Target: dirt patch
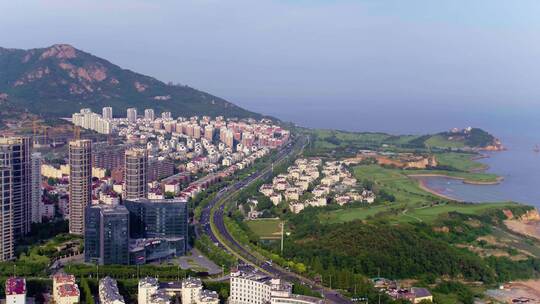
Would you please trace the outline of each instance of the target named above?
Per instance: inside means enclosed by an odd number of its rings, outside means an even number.
[[[504,222],[507,228],[516,233],[527,236],[532,237],[538,240],[540,240],[540,222],[534,221],[507,220]]]
[[[503,289],[498,289],[488,290],[486,293],[487,296],[502,302],[507,303],[515,303],[520,300],[523,301],[529,300],[525,303],[540,304],[540,280],[529,280],[527,281],[518,281],[505,284]]]

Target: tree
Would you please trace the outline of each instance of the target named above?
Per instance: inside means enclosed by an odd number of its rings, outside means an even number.
[[[175,195],[173,192],[166,191],[164,195],[165,199],[174,199]]]

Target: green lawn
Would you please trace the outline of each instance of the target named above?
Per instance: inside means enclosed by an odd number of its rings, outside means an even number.
[[[441,153],[435,155],[439,165],[444,166],[449,166],[457,169],[463,171],[475,171],[485,169],[487,166],[472,159],[472,158],[477,155],[465,153],[457,153],[451,152],[449,153]]]
[[[255,220],[251,220],[246,222],[246,223],[251,230],[262,239],[279,239],[281,232],[280,219],[259,219]]]
[[[310,133],[315,136],[310,149],[311,153],[320,154],[327,153],[334,150],[338,150],[342,151],[347,148],[357,149],[366,148],[376,148],[381,146],[385,140],[391,137],[390,135],[382,133],[358,133],[341,131],[317,129],[318,130],[310,130]]]
[[[366,166],[358,166],[354,168],[354,174],[356,178],[360,180],[367,179],[373,181],[378,189],[386,191],[396,197],[396,201],[392,203],[355,208],[342,209],[333,211],[324,212],[318,215],[321,221],[327,223],[339,223],[357,220],[363,220],[369,217],[379,216],[394,222],[431,222],[437,219],[441,215],[450,212],[457,212],[465,214],[477,214],[493,208],[499,208],[516,204],[512,203],[500,203],[468,204],[449,202],[421,189],[417,181],[407,176],[408,171],[397,169],[389,169],[376,165],[370,165]],[[473,173],[462,173],[463,175],[474,176]],[[441,173],[445,173],[448,171],[442,171]]]
[[[329,212],[319,214],[319,218],[322,222],[329,223],[339,223],[351,221],[356,220],[363,220],[370,216],[375,216],[376,214],[390,209],[390,205],[378,205],[367,207],[357,208],[341,209]]]
[[[460,141],[451,141],[446,138],[446,137],[440,135],[436,135],[429,138],[426,142],[426,144],[432,147],[447,148],[461,148],[465,147],[464,143]]]
[[[450,177],[459,178],[472,183],[476,182],[481,183],[494,183],[498,182],[499,177],[495,174],[487,173],[475,173],[454,171],[436,170],[409,170],[404,172],[404,174],[409,175],[425,174],[428,175],[432,174],[435,175],[442,175]]]
[[[405,173],[406,171],[398,169],[390,169],[384,168],[378,165],[369,165],[367,166],[358,166],[354,168],[354,175],[358,180],[362,180],[366,179],[374,181],[379,189],[383,189],[396,197],[396,202],[399,203],[416,204],[429,203],[438,198],[422,189],[418,186],[418,181],[408,177]]]

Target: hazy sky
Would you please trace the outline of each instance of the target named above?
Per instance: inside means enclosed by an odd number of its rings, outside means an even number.
[[[174,0],[100,0],[84,1],[68,0],[16,1],[0,0],[0,47],[31,48],[47,46],[56,43],[68,43],[127,68],[164,80],[188,84],[252,109],[279,115],[287,104],[299,111],[307,107],[328,106],[351,113],[360,112],[365,108],[385,111],[396,108],[407,110],[416,109],[449,110],[459,116],[465,109],[479,111],[487,106],[494,111],[524,111],[540,104],[540,1],[454,0],[357,0],[297,0]]]

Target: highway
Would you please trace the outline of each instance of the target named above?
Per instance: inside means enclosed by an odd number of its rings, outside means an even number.
[[[228,251],[232,251],[245,262],[260,269],[273,276],[282,278],[284,280],[309,286],[314,290],[319,291],[329,303],[353,303],[344,297],[339,293],[328,288],[318,285],[313,281],[276,265],[268,262],[260,257],[253,254],[241,244],[236,241],[230,234],[226,228],[224,221],[224,204],[228,198],[247,187],[256,180],[268,178],[272,176],[272,165],[277,165],[287,158],[302,151],[306,144],[307,139],[301,138],[293,145],[289,145],[278,152],[277,157],[273,164],[260,171],[256,172],[244,179],[219,191],[215,197],[202,211],[200,224],[206,234],[222,249]],[[213,227],[210,222],[213,222]]]

